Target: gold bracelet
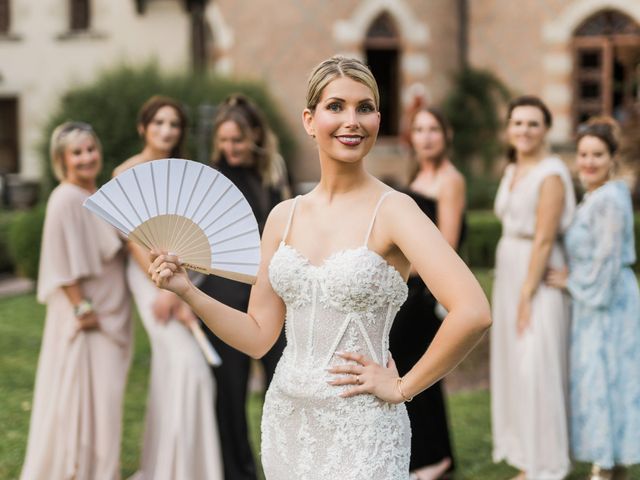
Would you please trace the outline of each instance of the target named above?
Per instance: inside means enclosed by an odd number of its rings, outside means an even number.
[[[413,397],[406,397],[402,389],[402,388],[401,384],[403,379],[402,377],[398,377],[396,383],[397,381],[397,387],[400,394],[404,402],[411,402],[413,399]]]

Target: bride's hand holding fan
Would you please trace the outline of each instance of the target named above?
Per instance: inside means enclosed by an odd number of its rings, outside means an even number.
[[[153,282],[160,288],[171,291],[181,297],[193,286],[185,270],[177,256],[163,252],[151,251],[151,263],[148,272]]]

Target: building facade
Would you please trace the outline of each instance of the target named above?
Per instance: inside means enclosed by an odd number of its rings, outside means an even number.
[[[437,105],[446,96],[451,84],[451,75],[465,64],[491,70],[516,93],[536,93],[547,101],[556,118],[551,138],[557,145],[570,142],[576,123],[593,113],[610,113],[618,116],[639,103],[640,53],[640,2],[634,0],[361,0],[90,0],[0,0],[0,173],[17,172],[27,178],[39,178],[42,166],[36,150],[43,124],[63,92],[95,78],[103,70],[118,63],[139,64],[153,59],[168,72],[197,67],[235,77],[256,79],[265,82],[299,142],[296,158],[289,160],[296,181],[316,181],[320,171],[312,142],[301,127],[307,75],[314,64],[338,52],[367,60],[379,81],[383,97],[381,137],[368,161],[378,176],[402,181],[410,167],[398,136],[404,107],[418,95]]]

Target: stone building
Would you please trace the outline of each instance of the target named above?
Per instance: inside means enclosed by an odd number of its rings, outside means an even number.
[[[639,102],[640,56],[640,2],[634,0],[391,0],[0,0],[0,172],[18,172],[26,178],[38,178],[41,166],[34,146],[40,139],[42,125],[62,92],[94,77],[104,69],[118,62],[139,63],[154,58],[164,70],[199,68],[232,76],[264,80],[297,138],[299,147],[295,159],[289,159],[296,181],[314,181],[319,175],[313,144],[306,136],[300,122],[307,73],[317,62],[337,52],[366,59],[379,80],[383,96],[381,137],[369,161],[377,175],[402,179],[409,166],[398,137],[402,108],[418,94],[437,104],[449,92],[451,75],[465,64],[491,70],[515,92],[539,94],[549,103],[556,119],[551,138],[558,145],[570,142],[576,123],[592,113],[609,113],[621,116]]]

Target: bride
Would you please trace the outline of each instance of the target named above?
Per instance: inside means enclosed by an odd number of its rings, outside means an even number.
[[[267,353],[285,325],[287,345],[266,396],[262,422],[262,461],[267,479],[405,479],[409,476],[410,427],[404,404],[445,375],[463,359],[491,324],[488,302],[474,276],[412,199],[387,187],[364,170],[364,158],[374,145],[380,124],[378,87],[369,69],[358,60],[332,56],[314,69],[308,81],[307,104],[302,116],[304,127],[317,144],[321,168],[321,181],[309,194],[278,204],[268,218],[262,241],[262,261],[247,313],[234,310],[208,297],[191,284],[176,255],[153,251],[149,273],[156,284],[181,296],[220,339],[256,358]],[[406,282],[411,263],[449,313],[428,350],[408,373],[401,378],[388,351],[388,337],[392,320],[407,296]]]

